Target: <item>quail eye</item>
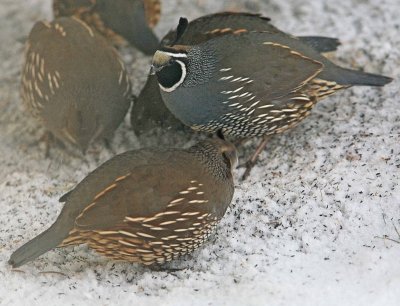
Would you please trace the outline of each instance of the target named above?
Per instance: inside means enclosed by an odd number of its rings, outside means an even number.
[[[168,89],[172,88],[183,81],[182,79],[183,75],[183,66],[182,68],[183,62],[182,64],[177,61],[173,61],[168,65],[164,67],[159,71],[156,73],[158,80],[159,84],[166,89]]]

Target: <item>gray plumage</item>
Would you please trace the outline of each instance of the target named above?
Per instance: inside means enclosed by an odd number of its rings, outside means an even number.
[[[161,90],[162,97],[169,110],[184,123],[194,129],[210,132],[214,132],[220,129],[226,134],[241,137],[260,136],[280,133],[294,126],[307,116],[317,101],[341,89],[356,85],[382,86],[390,82],[390,78],[342,68],[332,63],[315,49],[298,38],[279,32],[268,31],[258,32],[239,31],[225,34],[196,45],[167,47],[162,48],[154,54],[152,70],[156,73]]]
[[[177,31],[173,30],[166,34],[161,41],[161,45],[168,46],[172,44],[183,45],[196,45],[219,36],[228,35],[239,31],[265,31],[269,33],[279,33],[286,35],[270,23],[270,19],[256,14],[225,12],[203,16],[190,22],[181,36],[177,37]],[[139,135],[156,127],[169,130],[176,131],[185,130],[184,126],[168,109],[163,102],[155,76],[150,75],[137,100],[132,107],[131,116],[131,122],[134,132]],[[328,52],[335,51],[340,44],[338,40],[334,38],[315,36],[305,36],[296,38],[310,46],[318,52]]]

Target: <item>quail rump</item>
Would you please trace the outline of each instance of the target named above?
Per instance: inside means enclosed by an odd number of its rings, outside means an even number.
[[[334,64],[305,42],[282,32],[262,31],[235,31],[228,35],[219,36],[199,44],[189,45],[177,45],[170,47],[163,47],[154,54],[152,65],[152,70],[157,76],[163,100],[170,111],[185,124],[196,130],[214,132],[220,129],[226,134],[238,137],[265,136],[280,133],[293,127],[308,115],[317,101],[342,89],[355,85],[382,86],[390,82],[391,78],[343,68]]]
[[[122,121],[131,103],[131,84],[125,67],[114,48],[109,45],[106,40],[77,18],[62,17],[57,19],[50,23],[44,21],[36,22],[28,38],[24,65],[22,74],[21,91],[22,98],[31,111],[53,135],[62,140],[76,145],[85,151],[90,144],[97,139],[109,138]]]
[[[83,21],[106,37],[115,45],[120,45],[127,41],[146,54],[153,55],[159,45],[159,41],[151,29],[158,23],[160,16],[160,9],[161,7],[160,0],[58,0],[53,0],[53,10],[55,17],[68,16],[75,16]]]
[[[113,259],[141,263],[147,265],[155,263],[161,264],[191,252],[202,244],[224,214],[233,197],[234,189],[232,170],[237,160],[236,151],[233,145],[221,139],[208,139],[186,150],[171,149],[167,150],[147,149],[127,152],[116,156],[91,173],[72,190],[60,199],[65,205],[55,223],[47,230],[21,247],[11,255],[9,262],[13,267],[18,267],[34,259],[53,248],[81,244],[86,244],[97,252]]]
[[[177,30],[170,31],[161,41],[161,45],[168,46],[173,44],[184,45],[194,45],[199,44],[215,37],[220,36],[249,31],[265,31],[269,33],[283,33],[271,24],[269,18],[261,16],[257,14],[243,13],[224,12],[204,16],[191,21],[187,26],[182,35],[178,35]],[[131,124],[136,135],[139,135],[155,127],[161,127],[162,129],[183,130],[182,124],[165,106],[160,93],[155,76],[149,76],[146,84],[132,107],[131,116]],[[315,36],[303,36],[297,38],[311,47],[319,53],[335,51],[340,42],[334,38]]]

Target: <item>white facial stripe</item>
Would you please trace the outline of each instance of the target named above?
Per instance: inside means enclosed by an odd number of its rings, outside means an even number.
[[[168,88],[163,87],[160,83],[159,86],[163,91],[167,92],[171,92],[173,91],[184,82],[186,75],[187,71],[186,70],[185,64],[181,61],[177,60],[175,61],[180,65],[182,70],[182,74],[180,80],[175,84],[172,87]]]
[[[187,58],[187,54],[185,53],[174,53],[162,51],[158,51],[161,52],[166,55],[170,56],[174,58]]]

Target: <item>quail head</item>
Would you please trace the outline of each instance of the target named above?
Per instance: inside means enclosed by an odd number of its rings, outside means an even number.
[[[185,124],[196,130],[211,132],[221,129],[225,134],[240,137],[264,136],[280,133],[293,127],[308,115],[317,101],[342,89],[355,85],[382,86],[390,82],[391,78],[343,68],[334,64],[318,52],[315,46],[282,32],[265,31],[264,32],[239,30],[228,35],[218,36],[199,44],[188,45],[176,44],[171,47],[162,47],[153,56],[152,71],[156,74],[161,91],[161,95],[168,109]]]
[[[283,33],[272,25],[269,18],[254,14],[246,13],[240,13],[224,12],[203,16],[192,21],[188,24],[186,29],[181,33],[176,30],[170,31],[161,41],[161,45],[168,46],[173,44],[184,45],[196,45],[218,36],[237,34],[242,32],[257,31],[264,31],[270,33]],[[154,76],[149,76],[146,84],[132,108],[131,115],[131,123],[134,131],[138,135],[155,127],[162,127],[163,129],[184,130],[182,124],[165,106],[158,88],[157,81]],[[336,50],[339,43],[338,39],[333,38],[314,36],[303,36],[297,38],[319,52],[328,52]]]
[[[60,139],[74,144],[85,151],[91,142],[97,139],[109,138],[122,121],[131,103],[131,84],[125,67],[114,48],[109,45],[105,39],[90,28],[79,19],[63,17],[48,23],[44,21],[37,22],[32,29],[27,42],[25,61],[22,74],[21,93],[23,99],[31,111],[53,135]]]
[[[160,17],[160,0],[58,0],[53,0],[53,9],[55,17],[68,16],[74,16],[82,20],[90,26],[98,31],[110,40],[114,45],[120,45],[125,41],[127,41],[146,54],[153,54],[156,50],[159,44],[158,39],[152,31],[151,28],[157,24]]]
[[[186,150],[171,149],[167,150],[149,149],[128,152],[115,156],[91,173],[72,190],[60,199],[65,205],[60,215],[52,226],[41,234],[21,247],[11,255],[9,262],[13,267],[18,267],[34,259],[53,248],[79,244],[86,244],[99,253],[113,259],[141,263],[147,265],[155,263],[161,264],[191,252],[202,244],[224,214],[233,197],[234,189],[232,170],[237,160],[236,151],[233,145],[221,139],[208,139]]]

